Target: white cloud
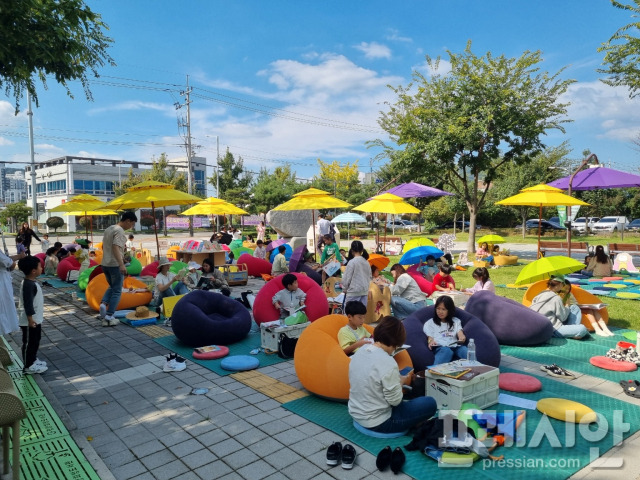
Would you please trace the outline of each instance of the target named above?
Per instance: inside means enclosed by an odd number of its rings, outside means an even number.
[[[417,71],[424,75],[428,77],[432,77],[435,75],[439,75],[444,76],[451,72],[451,65],[450,61],[444,59],[440,59],[437,63],[437,69],[435,65],[431,66],[426,62],[426,60],[422,63],[413,67],[413,70]]]
[[[389,33],[385,36],[386,39],[392,41],[409,43],[413,42],[413,39],[409,37],[401,36],[398,30],[396,29],[388,29]]]
[[[108,106],[90,109],[87,113],[91,114],[95,114],[113,111],[135,111],[148,110],[157,111],[174,114],[174,107],[168,104],[139,101],[135,100],[133,101],[126,101],[113,104]]]
[[[387,59],[391,58],[391,52],[390,48],[385,45],[374,42],[369,43],[367,42],[362,42],[358,45],[356,45],[353,47],[364,53],[366,58],[372,59],[383,58]]]
[[[4,137],[0,137],[0,146],[11,146],[15,144],[15,142]]]

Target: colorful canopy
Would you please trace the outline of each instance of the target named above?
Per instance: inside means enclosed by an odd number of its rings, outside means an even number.
[[[640,187],[640,175],[630,173],[608,168],[601,166],[594,167],[582,170],[576,173],[571,186],[572,190],[593,190],[600,189],[621,188]],[[572,176],[567,176],[549,183],[548,185],[565,190],[569,189],[569,182]]]
[[[439,189],[414,182],[410,182],[408,183],[404,183],[385,191],[384,193],[389,193],[404,198],[426,197],[445,196],[455,195],[453,193],[447,192]]]

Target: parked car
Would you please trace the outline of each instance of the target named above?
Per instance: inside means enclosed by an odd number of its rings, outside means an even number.
[[[640,231],[640,219],[633,219],[625,228],[625,230],[634,231]]]
[[[622,228],[626,228],[626,226],[630,223],[626,216],[607,216],[602,218],[597,222],[593,225],[592,230],[595,232],[608,232],[610,233],[618,231]]]
[[[397,220],[389,220],[386,226],[388,230],[395,229],[405,229],[413,231],[418,229],[418,225],[408,220],[395,219]]]
[[[552,217],[548,219],[549,222],[554,223],[560,225],[560,221],[559,217],[555,216],[557,217]]]
[[[540,229],[542,234],[548,231],[556,232],[557,231],[566,231],[566,227],[550,221],[544,220],[539,221],[539,219],[528,219],[525,224],[525,229],[529,232],[537,232],[538,228],[538,224],[540,223]],[[515,227],[518,229],[522,229],[522,225]]]
[[[585,233],[587,230],[587,226],[591,231],[595,223],[601,219],[598,217],[577,217],[572,223],[572,229],[582,233]]]
[[[437,227],[437,228],[442,229],[453,229],[454,225],[454,221],[449,221]],[[458,220],[457,222],[456,220],[456,229],[458,230],[462,230],[463,228],[463,224],[462,220]],[[470,222],[465,220],[464,225],[464,231],[468,231],[470,227]],[[477,224],[475,229],[481,229],[482,227],[483,226]]]

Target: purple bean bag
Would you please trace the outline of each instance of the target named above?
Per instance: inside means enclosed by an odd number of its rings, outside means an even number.
[[[305,263],[299,264],[298,272],[306,274],[310,278],[315,281],[318,285],[322,286],[322,276],[320,272],[314,270],[312,267]]]
[[[177,338],[183,343],[191,347],[198,347],[210,345],[229,345],[239,341],[246,337],[251,327],[251,317],[249,312],[241,303],[234,299],[215,292],[195,290],[182,297],[176,304],[172,314],[172,329]]]
[[[505,297],[500,296],[488,291],[480,291],[472,295],[465,306],[467,312],[479,318],[493,333],[500,344],[505,345],[528,346],[546,343],[553,336],[553,326],[547,317],[532,310],[519,303]]]
[[[424,323],[435,316],[435,307],[432,305],[419,310],[403,320],[407,336],[406,343],[412,346],[408,351],[416,371],[424,370],[428,366],[434,365],[434,353],[428,348],[426,336],[423,331]],[[501,358],[500,348],[497,339],[491,331],[481,320],[462,309],[456,307],[455,316],[460,319],[467,339],[473,338],[475,342],[477,351],[477,360],[484,364],[499,367]]]

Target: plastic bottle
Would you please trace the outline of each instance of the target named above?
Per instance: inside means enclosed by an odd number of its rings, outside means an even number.
[[[476,348],[475,343],[473,338],[470,338],[467,347],[467,360],[471,362],[475,362],[477,361],[476,354]]]

